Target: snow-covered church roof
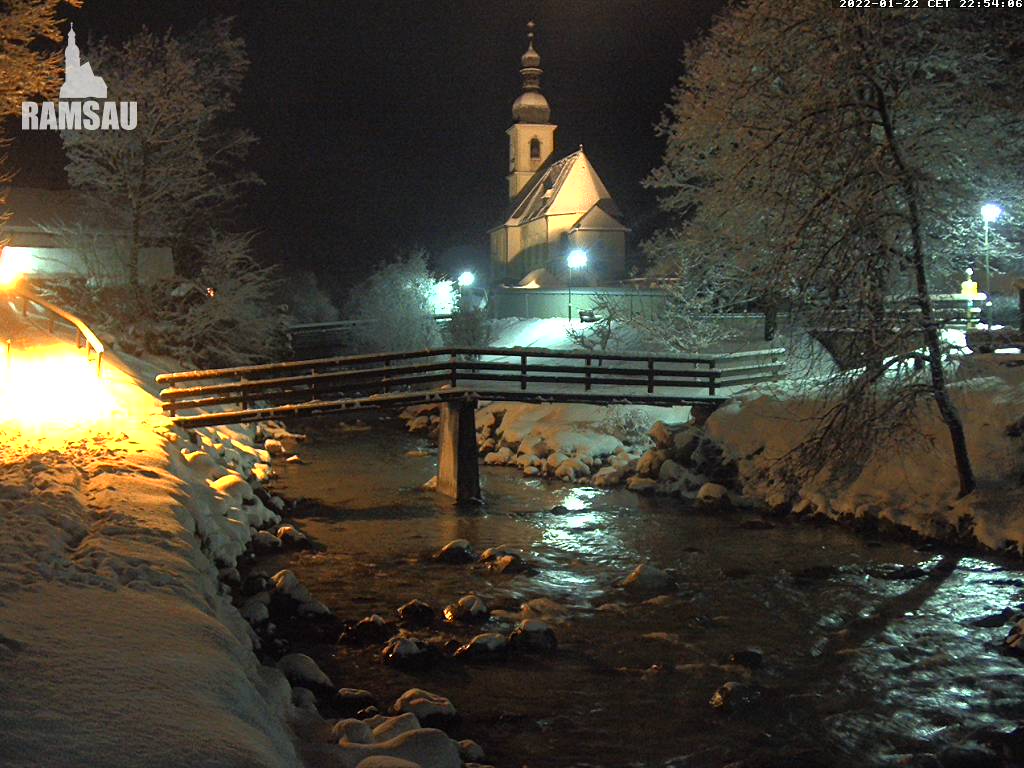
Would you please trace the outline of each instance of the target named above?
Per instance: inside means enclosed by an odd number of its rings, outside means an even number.
[[[621,221],[621,213],[582,148],[556,161],[546,163],[539,168],[534,176],[511,202],[510,211],[503,226],[519,226],[546,216],[576,214],[580,217],[575,226],[596,229],[628,229]]]

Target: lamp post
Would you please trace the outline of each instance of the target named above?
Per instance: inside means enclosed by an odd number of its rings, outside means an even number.
[[[993,305],[992,301],[989,246],[989,226],[993,223],[1000,217],[1003,212],[999,205],[991,202],[983,205],[980,212],[984,223],[984,249],[986,307],[988,308],[988,316],[987,321],[990,328],[992,324]]]
[[[571,294],[572,284],[572,273],[574,269],[583,269],[587,264],[588,258],[586,253],[583,249],[575,248],[569,252],[567,257],[568,277],[568,318],[571,324],[573,315]]]

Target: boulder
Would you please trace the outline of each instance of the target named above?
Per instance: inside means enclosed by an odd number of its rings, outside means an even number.
[[[1020,619],[1013,627],[1003,641],[1003,646],[1006,652],[1018,656],[1024,656],[1024,619]]]
[[[420,722],[425,723],[433,718],[450,719],[455,717],[457,713],[455,708],[447,698],[418,688],[413,688],[404,692],[393,704],[392,711],[396,714],[401,714],[409,712],[417,716]]]
[[[652,478],[657,477],[659,471],[662,463],[668,458],[667,451],[660,449],[652,449],[643,454],[637,463],[636,470],[638,476]]]
[[[680,480],[688,474],[686,469],[672,459],[666,459],[661,465],[658,474],[659,481],[666,482],[674,482]]]
[[[657,489],[658,484],[657,481],[649,478],[636,475],[629,478],[626,487],[630,490],[640,494],[653,494]]]
[[[364,721],[352,718],[344,718],[336,722],[331,730],[332,736],[340,741],[344,740],[350,743],[367,744],[372,744],[374,740],[371,727]]]
[[[509,643],[513,650],[529,652],[551,652],[557,649],[557,641],[554,633],[548,624],[538,619],[527,619],[517,624],[509,636]]]
[[[554,473],[561,464],[566,461],[569,457],[563,453],[557,451],[548,455],[546,459],[546,467],[550,473]]]
[[[504,446],[496,451],[488,454],[484,458],[484,463],[488,465],[504,465],[509,463],[512,459],[514,454],[511,449],[506,446]]]
[[[649,564],[640,564],[619,585],[630,591],[647,593],[662,592],[675,589],[676,585],[674,578],[669,574]]]
[[[474,762],[484,759],[485,755],[484,751],[480,745],[470,739],[465,739],[458,742],[458,746],[460,755],[464,762]]]
[[[674,459],[684,466],[691,466],[693,452],[696,450],[702,438],[703,434],[700,429],[692,427],[686,427],[673,435],[673,443],[670,449],[670,453]]]
[[[314,660],[307,655],[299,653],[294,653],[286,655],[279,659],[276,666],[292,684],[307,687],[315,690],[325,688],[333,688],[330,680],[327,676],[318,666]]]
[[[259,625],[269,620],[270,616],[267,602],[258,595],[248,598],[239,609],[239,612],[246,621],[253,625]]]
[[[659,420],[653,425],[648,434],[654,442],[656,447],[660,449],[668,449],[673,447],[673,440],[674,434],[677,430],[681,429],[681,425],[669,425],[664,422]]]
[[[354,645],[364,645],[383,642],[393,637],[396,633],[396,627],[391,623],[387,622],[376,613],[347,626],[342,632],[338,639],[339,643]]]
[[[292,703],[297,707],[304,709],[316,711],[316,697],[312,690],[300,686],[292,687]]]
[[[397,613],[404,624],[411,626],[428,626],[434,621],[435,615],[434,609],[428,604],[417,599],[413,599],[405,603],[397,609]]]
[[[371,744],[357,744],[341,740],[336,753],[341,768],[408,768],[414,766],[425,768],[463,768],[457,744],[442,731],[432,728],[421,728],[400,734],[392,739]]]
[[[723,485],[715,483],[709,482],[703,484],[697,492],[697,501],[700,506],[707,508],[724,508],[730,506],[730,503],[727,489]]]
[[[451,622],[473,622],[486,620],[489,612],[486,605],[478,596],[471,594],[461,598],[455,603],[446,606],[443,613],[446,621]]]
[[[305,534],[291,525],[283,525],[278,528],[276,535],[282,545],[290,548],[301,549],[310,547],[310,540]]]
[[[276,573],[272,578],[275,591],[280,595],[284,595],[299,603],[312,602],[312,597],[308,590],[291,570],[285,569]]]
[[[470,641],[456,649],[454,656],[461,658],[480,660],[500,658],[507,654],[508,646],[508,641],[505,636],[495,632],[489,632],[476,635]]]
[[[426,667],[436,661],[438,654],[436,649],[415,638],[404,636],[399,636],[391,639],[383,648],[381,654],[383,661],[387,664],[402,668],[419,669]]]
[[[568,458],[558,465],[554,473],[557,478],[572,482],[579,478],[590,477],[590,468],[578,458]]]
[[[253,550],[259,553],[267,553],[281,548],[282,544],[281,540],[268,531],[261,530],[256,532],[252,539]]]
[[[465,539],[457,539],[449,542],[439,550],[433,554],[432,559],[436,561],[451,564],[463,564],[471,562],[476,559],[471,549],[469,541]]]
[[[514,555],[521,558],[524,552],[519,548],[506,545],[500,545],[495,547],[491,547],[485,550],[480,556],[480,562],[489,562],[494,561],[506,555]]]
[[[621,484],[623,477],[623,470],[611,465],[600,469],[593,477],[593,484],[597,487],[613,487]]]
[[[517,554],[505,554],[490,562],[489,568],[498,573],[507,573],[514,574],[527,572],[531,570],[528,564]]]
[[[415,714],[408,712],[403,714],[385,718],[373,727],[372,734],[374,741],[385,741],[393,738],[403,733],[421,728],[421,724]]]

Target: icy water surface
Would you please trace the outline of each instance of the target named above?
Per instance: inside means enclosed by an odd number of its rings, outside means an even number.
[[[482,663],[447,660],[424,672],[405,673],[379,663],[379,646],[363,649],[324,643],[295,646],[315,657],[338,685],[367,688],[387,702],[414,685],[449,696],[463,717],[458,736],[476,739],[497,766],[719,766],[740,760],[744,765],[803,766],[928,765],[906,758],[973,748],[972,741],[1011,731],[1024,716],[1021,662],[997,653],[1008,627],[976,628],[971,622],[1024,601],[1023,574],[992,561],[918,549],[908,544],[867,538],[838,527],[775,519],[766,529],[747,513],[703,514],[669,500],[532,480],[506,468],[483,468],[485,507],[461,511],[417,487],[435,473],[436,454],[426,440],[405,435],[392,425],[375,423],[369,431],[324,431],[301,451],[308,464],[281,465],[274,490],[290,499],[305,499],[294,519],[316,542],[316,551],[273,556],[264,568],[288,567],[341,618],[357,619],[375,612],[392,619],[395,607],[415,597],[437,609],[473,591],[492,607],[513,608],[525,600],[544,596],[568,609],[562,622],[554,625],[560,648],[555,655]],[[477,551],[500,544],[522,547],[538,570],[534,575],[500,575],[478,566],[425,563],[427,555],[455,537],[468,539]],[[679,589],[649,605],[613,586],[641,561],[674,571]],[[727,713],[710,707],[709,698],[727,680],[748,683],[761,693]],[[752,649],[764,662],[755,670],[729,661],[732,654]],[[480,629],[444,627],[429,634],[464,641]]]

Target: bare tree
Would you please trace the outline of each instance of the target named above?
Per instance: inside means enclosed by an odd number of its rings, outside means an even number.
[[[847,14],[814,0],[752,0],[725,13],[706,38],[686,51],[686,68],[661,131],[668,138],[664,162],[648,181],[662,192],[663,205],[685,223],[677,244],[680,253],[699,253],[708,267],[741,275],[752,298],[787,303],[810,328],[848,335],[863,348],[863,365],[831,376],[823,382],[830,405],[812,438],[828,449],[813,452],[817,466],[839,463],[850,454],[842,449],[896,436],[921,395],[930,395],[949,431],[963,496],[976,486],[960,417],[947,391],[940,327],[931,301],[932,285],[966,266],[964,245],[977,235],[977,204],[986,198],[1021,199],[1012,169],[1020,164],[1022,137],[1018,89],[1024,78],[1019,57],[1011,56],[1021,36],[1020,14],[967,15],[956,11]],[[923,376],[909,363],[917,358],[927,365]]]
[[[139,254],[143,247],[163,245],[181,246],[186,234],[200,232],[236,201],[241,193],[259,179],[243,165],[255,138],[249,131],[229,126],[225,119],[234,109],[236,97],[249,65],[242,40],[232,35],[229,20],[222,19],[185,33],[158,35],[146,30],[118,46],[104,41],[90,47],[88,57],[117,99],[138,101],[138,126],[132,131],[65,131],[62,135],[68,159],[67,172],[71,186],[89,193],[91,199],[129,234],[128,274],[131,286],[139,285]]]

